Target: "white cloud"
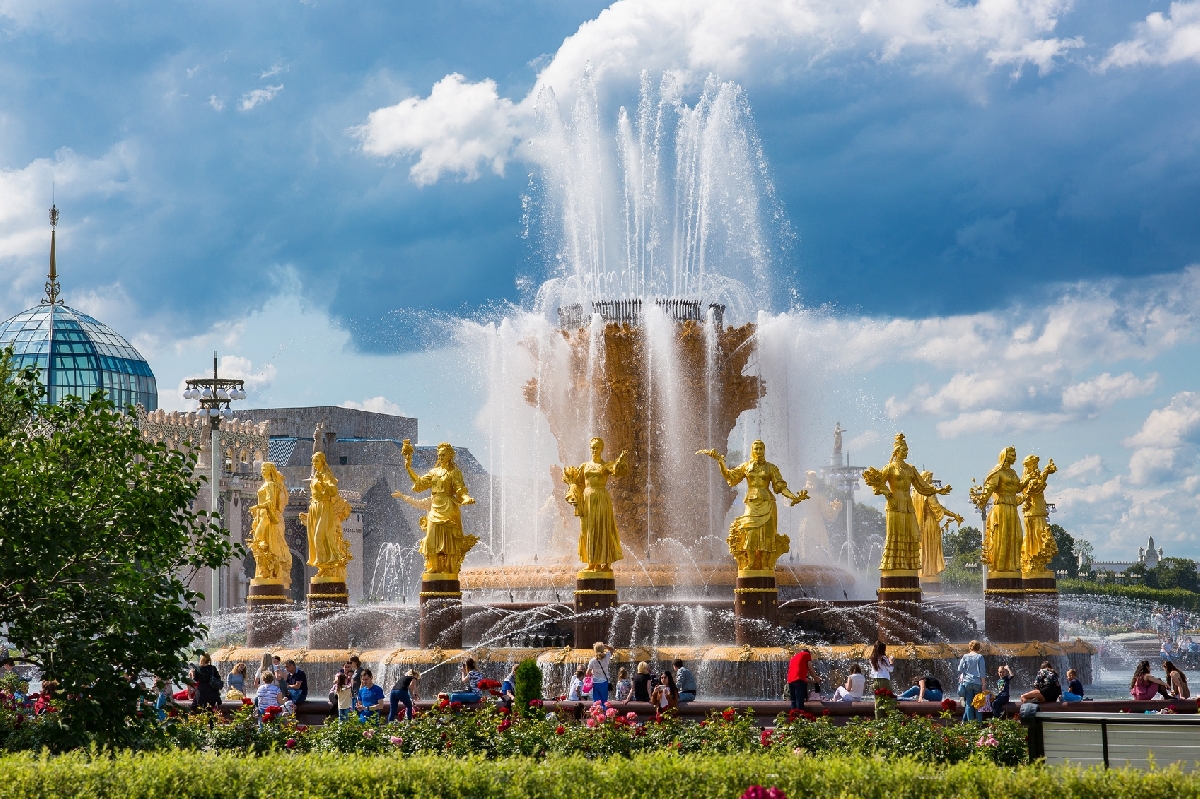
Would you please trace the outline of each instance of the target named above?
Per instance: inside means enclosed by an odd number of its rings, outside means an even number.
[[[224,110],[225,102],[218,98],[215,94],[209,96],[208,103],[214,110],[219,112]]]
[[[1098,455],[1087,455],[1087,456],[1072,463],[1060,472],[1063,479],[1074,479],[1090,475],[1097,475],[1103,472],[1104,466],[1102,458]]]
[[[243,94],[239,104],[239,109],[244,112],[251,110],[259,105],[273,100],[284,88],[283,84],[268,87],[256,89]]]
[[[1158,385],[1159,378],[1158,374],[1152,374],[1143,379],[1138,379],[1131,371],[1115,376],[1105,372],[1096,378],[1067,387],[1062,394],[1063,407],[1068,410],[1094,413],[1101,409],[1109,407],[1116,401],[1146,395],[1153,391]]]
[[[1041,73],[1049,71],[1071,49],[1082,46],[1082,40],[1053,37],[1059,16],[1071,8],[1071,0],[979,0],[973,4],[946,0],[617,0],[567,38],[537,77],[534,87],[518,103],[498,96],[495,81],[468,82],[455,72],[437,82],[428,98],[413,97],[374,112],[354,133],[363,139],[365,152],[375,155],[418,155],[409,176],[422,186],[448,173],[475,179],[486,165],[499,174],[521,140],[531,135],[538,99],[552,93],[568,108],[579,79],[588,71],[597,86],[636,82],[643,70],[671,73],[684,86],[695,86],[712,72],[737,81],[763,74],[776,81],[842,53],[863,59],[911,62],[915,68],[951,70],[972,59],[983,72],[1001,66],[1036,65]]]
[[[1134,37],[1112,47],[1099,66],[1103,71],[1111,67],[1126,67],[1145,64],[1164,65],[1190,60],[1200,63],[1200,2],[1173,2],[1167,15],[1157,12],[1149,14],[1144,21],[1134,25]]]
[[[362,403],[351,400],[347,400],[341,403],[341,407],[397,416],[406,416],[400,406],[383,396],[377,396],[365,399]]]
[[[275,62],[270,68],[262,72],[259,77],[264,80],[290,70],[290,65],[280,59]]]
[[[995,409],[985,410],[960,414],[953,419],[936,423],[936,428],[939,435],[944,438],[956,438],[960,436],[972,434],[993,435],[1050,430],[1055,428],[1069,419],[1069,415],[1060,413],[1007,412]]]
[[[371,112],[366,123],[352,131],[363,141],[363,151],[376,156],[386,156],[419,154],[419,158],[410,170],[411,179],[419,185],[429,185],[446,173],[459,174],[469,180],[477,178],[483,166],[501,175],[518,137],[518,113],[510,100],[498,96],[495,81],[467,82],[461,74],[449,74],[434,85],[428,98],[409,98],[395,105]]]
[[[1150,414],[1137,434],[1127,439],[1123,444],[1135,450],[1130,460],[1130,477],[1134,484],[1143,485],[1169,477],[1177,467],[1195,466],[1185,462],[1189,457],[1193,462],[1197,446],[1200,442],[1200,392],[1180,392],[1175,395],[1167,407],[1155,410]]]

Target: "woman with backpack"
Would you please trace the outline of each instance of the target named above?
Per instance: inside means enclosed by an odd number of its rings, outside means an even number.
[[[194,711],[206,708],[219,708],[221,704],[221,691],[224,684],[218,669],[212,664],[210,656],[206,653],[201,655],[198,667],[192,672],[192,678],[195,684],[196,691],[192,706]]]

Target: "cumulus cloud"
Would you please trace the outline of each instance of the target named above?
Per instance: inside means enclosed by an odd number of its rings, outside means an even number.
[[[1200,2],[1173,2],[1167,15],[1157,12],[1149,14],[1144,21],[1135,25],[1133,38],[1121,42],[1112,47],[1099,66],[1103,71],[1111,67],[1127,67],[1146,64],[1165,65],[1189,60],[1200,63]]]
[[[1062,397],[1063,407],[1068,410],[1094,413],[1110,406],[1116,401],[1150,394],[1158,385],[1159,377],[1156,373],[1139,380],[1131,371],[1115,376],[1105,372],[1094,379],[1072,385],[1064,389]]]
[[[225,102],[218,98],[215,94],[209,96],[208,103],[214,110],[219,112],[224,110]]]
[[[446,173],[459,174],[469,181],[478,178],[481,168],[489,168],[500,176],[517,140],[521,115],[510,100],[498,96],[496,83],[490,79],[472,84],[455,72],[436,82],[428,98],[409,98],[395,105],[371,112],[366,123],[352,130],[363,141],[363,151],[376,156],[420,155],[410,170],[411,179],[419,185],[429,185]]]
[[[1061,478],[1069,480],[1102,473],[1104,466],[1103,459],[1098,455],[1092,454],[1075,461],[1060,471]]]
[[[1176,393],[1168,406],[1153,411],[1146,420],[1139,432],[1124,442],[1126,446],[1135,448],[1130,460],[1130,477],[1134,484],[1144,485],[1169,476],[1179,466],[1193,467],[1200,438],[1200,392],[1185,392]]]
[[[259,105],[269,102],[275,98],[284,88],[283,84],[268,87],[256,89],[243,94],[239,104],[239,109],[244,112],[251,110]]]
[[[398,416],[406,416],[400,406],[383,396],[375,396],[359,402],[351,400],[347,400],[341,403],[341,407],[346,408]]]
[[[474,180],[486,166],[498,174],[531,131],[537,99],[551,93],[566,104],[581,76],[588,72],[597,86],[636,82],[642,70],[671,73],[682,86],[695,86],[712,72],[737,81],[762,73],[777,79],[840,54],[896,62],[909,61],[921,69],[953,69],[956,64],[974,59],[984,71],[1008,65],[1018,72],[1027,63],[1046,73],[1082,40],[1053,37],[1060,16],[1070,8],[1071,0],[981,0],[973,4],[942,0],[618,0],[569,36],[539,73],[531,91],[518,102],[499,97],[494,80],[469,82],[456,72],[437,82],[428,98],[412,97],[372,112],[364,125],[354,129],[368,154],[418,156],[409,176],[422,186],[450,173]]]

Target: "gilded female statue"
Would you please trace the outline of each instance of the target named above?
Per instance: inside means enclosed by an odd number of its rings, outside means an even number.
[[[827,525],[835,519],[842,509],[842,502],[836,499],[830,500],[826,497],[818,479],[817,471],[806,471],[806,482],[803,491],[811,500],[801,511],[802,519],[799,526],[798,537],[799,556],[805,562],[822,561],[829,562],[833,560]]]
[[[942,544],[943,520],[952,519],[962,525],[963,517],[943,507],[935,494],[926,496],[915,490],[910,494],[921,535],[920,539],[921,559],[920,576],[923,580],[932,581],[946,569]],[[920,477],[928,485],[934,485],[932,471],[922,471]]]
[[[768,462],[765,457],[765,442],[756,439],[751,448],[751,460],[731,469],[726,466],[725,457],[713,449],[697,451],[697,455],[707,455],[716,461],[726,482],[732,489],[745,479],[747,485],[747,493],[744,500],[745,513],[733,521],[727,541],[741,571],[774,571],[776,560],[790,548],[790,537],[777,534],[778,514],[775,493],[788,498],[792,507],[809,497],[806,489],[797,494],[790,491],[777,466]]]
[[[1022,570],[1027,574],[1045,571],[1048,563],[1057,555],[1058,548],[1048,523],[1048,510],[1044,496],[1049,475],[1055,473],[1057,469],[1052,458],[1044,470],[1038,471],[1039,457],[1031,454],[1023,460],[1024,471],[1021,482],[1021,488],[1024,498],[1023,506],[1025,526],[1025,535],[1022,547]]]
[[[971,489],[971,501],[982,510],[994,496],[994,503],[988,515],[985,527],[981,560],[992,570],[988,577],[1019,575],[1021,568],[1022,531],[1017,509],[1022,482],[1020,478],[1012,467],[1016,460],[1015,447],[1009,446],[1000,452],[998,464],[990,472],[982,485]]]
[[[309,481],[310,491],[310,503],[307,512],[300,514],[300,519],[307,529],[309,553],[308,565],[318,569],[312,582],[346,582],[346,565],[352,558],[349,544],[342,534],[342,523],[351,515],[351,506],[339,494],[337,480],[328,466],[324,453],[318,451],[312,455],[312,473]]]
[[[863,480],[875,493],[886,497],[886,529],[884,549],[880,568],[884,571],[907,571],[916,574],[920,568],[921,533],[911,495],[913,491],[925,497],[950,493],[952,487],[937,488],[925,480],[915,467],[905,461],[909,452],[904,433],[895,436],[892,458],[883,469],[867,468],[863,474]]]
[[[425,534],[419,547],[425,561],[424,580],[445,579],[457,579],[464,558],[478,540],[476,536],[464,535],[460,507],[476,503],[469,493],[462,474],[456,464],[454,447],[444,441],[437,446],[437,462],[425,475],[417,475],[412,466],[413,447],[410,440],[405,439],[401,447],[407,472],[412,480],[414,493],[431,492],[428,514],[422,518]],[[408,499],[400,492],[394,492],[393,497]]]
[[[628,471],[626,452],[622,451],[615,461],[605,462],[602,456],[604,445],[602,438],[595,437],[590,440],[591,460],[579,466],[564,469],[563,480],[568,486],[566,501],[575,507],[575,514],[580,520],[580,532],[578,555],[581,562],[587,564],[587,570],[593,572],[610,572],[612,563],[623,558],[619,533],[607,484],[609,477],[623,477]]]
[[[260,583],[281,583],[286,591],[290,586],[292,556],[285,538],[284,511],[288,502],[288,492],[282,476],[273,462],[264,462],[261,469],[263,481],[257,492],[257,504],[250,508],[252,521],[250,548],[256,563],[255,580]]]

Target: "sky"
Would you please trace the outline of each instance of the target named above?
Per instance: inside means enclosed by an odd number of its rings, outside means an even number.
[[[587,72],[606,127],[636,103],[641,74],[670,75],[692,103],[710,75],[742,86],[790,245],[774,263],[780,324],[828,356],[810,426],[824,430],[841,420],[857,461],[882,464],[895,431],[905,430],[914,455],[958,487],[947,503],[965,515],[968,480],[985,475],[1005,443],[1053,455],[1061,469],[1049,493],[1058,522],[1093,541],[1099,555],[1128,559],[1149,534],[1170,553],[1200,558],[1200,2],[1021,0],[782,0],[370,3],[308,2],[108,3],[0,0],[0,314],[8,316],[39,301],[45,276],[50,202],[60,207],[58,258],[64,298],[129,337],[156,370],[163,407],[183,408],[178,386],[221,352],[224,372],[247,379],[254,406],[342,404],[419,416],[422,442],[452,439],[487,457],[479,422],[487,394],[453,347],[446,319],[495,319],[549,274],[544,251],[528,234],[526,201],[546,156],[534,146],[539,96],[570,105]]]

